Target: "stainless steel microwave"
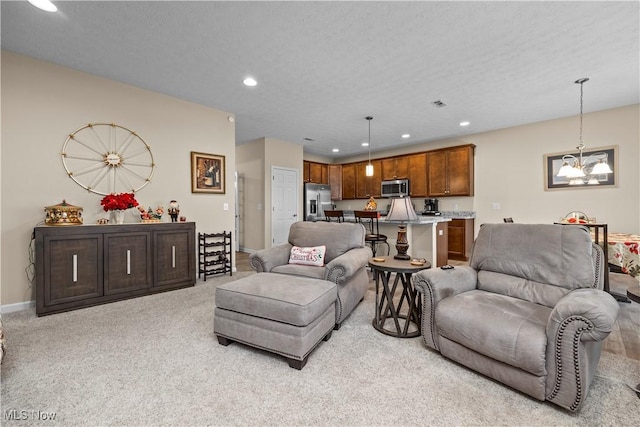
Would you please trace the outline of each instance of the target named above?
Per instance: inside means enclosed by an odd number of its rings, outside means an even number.
[[[409,196],[409,179],[399,179],[397,180],[382,181],[381,186],[381,197],[404,197]]]

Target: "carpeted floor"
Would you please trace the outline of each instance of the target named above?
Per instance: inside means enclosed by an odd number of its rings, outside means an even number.
[[[372,290],[328,342],[321,342],[302,371],[291,369],[283,358],[237,344],[219,346],[212,332],[215,286],[253,273],[235,273],[233,277],[210,278],[195,287],[39,318],[30,310],[2,316],[9,347],[2,368],[2,425],[129,426],[274,425],[355,425],[362,426],[419,425],[458,426],[462,425],[583,426],[635,426],[640,424],[640,400],[626,384],[640,383],[640,362],[604,352],[585,406],[577,416],[548,403],[542,403],[466,369],[425,348],[420,338],[399,339],[383,335],[371,327],[374,294]]]

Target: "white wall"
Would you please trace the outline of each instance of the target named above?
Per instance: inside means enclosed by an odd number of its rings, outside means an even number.
[[[265,203],[264,184],[265,166],[264,153],[265,147],[263,138],[236,146],[236,166],[239,178],[243,183],[242,200],[238,203],[244,207],[239,213],[239,218],[242,240],[240,244],[240,249],[247,252],[253,252],[265,247]]]
[[[271,138],[265,138],[265,168],[264,172],[265,184],[265,206],[269,207],[265,211],[265,237],[266,247],[272,247],[272,229],[271,225],[272,219],[272,193],[271,189],[272,185],[272,168],[275,167],[294,169],[298,170],[298,187],[299,185],[298,196],[299,196],[297,218],[303,218],[302,206],[303,202],[303,174],[302,170],[303,162],[303,146],[300,144],[296,144]]]
[[[618,187],[596,187],[589,186],[551,191],[544,191],[543,155],[547,154],[574,150],[578,144],[579,117],[570,117],[474,135],[464,140],[476,144],[476,190],[475,205],[480,222],[501,222],[503,217],[513,217],[515,221],[529,223],[539,222],[546,223],[556,221],[571,211],[581,211],[601,222],[608,223],[610,232],[640,233],[640,149],[639,134],[640,122],[638,105],[584,114],[583,140],[588,150],[614,145],[618,145]],[[491,206],[495,202],[501,203],[501,210],[492,210]]]
[[[64,198],[68,203],[84,207],[84,224],[94,224],[97,218],[107,216],[100,206],[101,196],[87,192],[66,175],[59,153],[68,134],[87,123],[112,122],[134,130],[150,145],[157,167],[151,183],[135,194],[142,206],[167,206],[171,198],[179,201],[182,215],[196,222],[197,231],[206,232],[234,231],[234,209],[235,125],[228,120],[228,113],[29,58],[2,50],[2,100],[1,213],[1,303],[5,306],[35,300],[35,286],[28,281],[25,269],[29,268],[29,244],[33,227],[44,221],[44,207],[60,203]],[[190,151],[226,156],[226,195],[191,193],[190,174]],[[138,222],[139,218],[132,209],[128,214],[126,222]],[[223,211],[223,203],[228,203],[229,211]]]

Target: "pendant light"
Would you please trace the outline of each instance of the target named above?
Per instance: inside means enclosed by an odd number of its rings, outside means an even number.
[[[366,119],[368,121],[369,125],[368,124],[369,130],[368,144],[369,154],[369,161],[365,169],[365,175],[368,177],[372,177],[374,174],[374,169],[372,164],[371,163],[371,120],[374,118],[371,116],[367,116]]]

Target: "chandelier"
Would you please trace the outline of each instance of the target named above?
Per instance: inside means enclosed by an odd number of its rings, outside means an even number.
[[[597,175],[613,173],[608,164],[608,155],[604,152],[598,152],[591,154],[585,158],[582,151],[586,148],[583,142],[583,84],[589,80],[589,78],[582,78],[574,82],[580,85],[580,122],[579,145],[575,148],[579,150],[579,157],[569,154],[562,156],[563,163],[556,176],[561,177],[566,177],[569,181],[569,185],[595,185],[599,184]]]

